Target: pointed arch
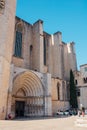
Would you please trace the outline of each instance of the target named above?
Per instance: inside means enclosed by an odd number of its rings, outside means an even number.
[[[25,106],[24,106],[25,110],[23,110],[25,115],[33,116],[37,115],[35,116],[43,116],[44,114],[45,109],[43,108],[45,108],[44,105],[45,105],[44,102],[44,88],[39,78],[34,72],[30,71],[25,71],[21,73],[14,78],[13,84],[12,95],[13,99],[12,104],[14,104],[14,106],[16,106],[15,104],[19,105],[18,104],[18,101],[21,105],[22,106],[23,104],[20,103],[24,102]],[[14,107],[16,110],[16,115],[18,114],[17,112],[19,111],[19,114],[21,110],[19,109],[21,108],[18,109],[18,107]],[[13,111],[15,111],[14,109]]]

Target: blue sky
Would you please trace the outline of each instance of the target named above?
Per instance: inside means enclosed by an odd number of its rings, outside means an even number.
[[[67,42],[74,41],[75,43],[75,47],[77,59],[77,63],[78,67],[83,64],[87,64],[87,0],[17,0],[17,4],[16,15],[17,16],[32,24],[39,19],[42,19],[44,22],[44,31],[45,31],[51,34],[57,32],[57,31],[61,31],[62,33],[62,41]]]

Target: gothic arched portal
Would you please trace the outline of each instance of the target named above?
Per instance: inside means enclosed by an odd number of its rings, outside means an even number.
[[[11,110],[15,115],[16,116],[43,116],[44,114],[45,109],[44,108],[44,89],[40,80],[37,76],[37,75],[30,71],[28,72],[24,72],[16,77],[14,80],[12,92],[12,97]]]

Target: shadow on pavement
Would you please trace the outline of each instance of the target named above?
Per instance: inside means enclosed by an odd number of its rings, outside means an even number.
[[[39,120],[44,120],[53,119],[57,119],[68,118],[72,116],[60,115],[53,115],[55,116],[51,116],[47,117],[49,116],[37,117],[18,117],[12,120],[7,120],[10,121],[26,121]]]

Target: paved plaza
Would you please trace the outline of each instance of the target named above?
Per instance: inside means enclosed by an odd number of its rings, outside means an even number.
[[[39,118],[35,119],[25,119],[9,120],[0,120],[0,130],[87,130],[87,117],[82,118],[84,117],[82,117],[73,116],[69,117],[64,117],[58,118],[60,117],[50,118],[41,118],[37,119]]]

